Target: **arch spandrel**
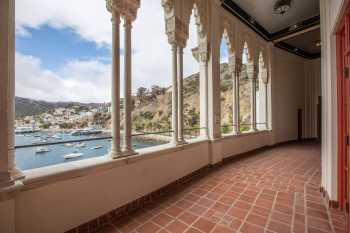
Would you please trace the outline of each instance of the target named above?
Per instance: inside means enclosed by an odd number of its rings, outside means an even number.
[[[192,14],[194,14],[195,21],[196,27],[197,25],[198,38],[202,38],[207,37],[207,33],[206,8],[207,10],[206,1],[204,0],[182,0],[182,7],[181,16],[185,25],[189,28],[189,26]]]
[[[228,49],[229,56],[235,53],[235,34],[233,28],[233,27],[229,22],[228,20],[224,18],[222,21],[221,31],[222,37],[224,40]]]

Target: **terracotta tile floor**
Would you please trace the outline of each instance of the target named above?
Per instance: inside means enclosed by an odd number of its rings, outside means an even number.
[[[101,233],[123,233],[127,232],[138,233],[151,233],[155,232],[164,233],[231,233],[235,232],[248,233],[307,233],[337,233],[346,232],[345,219],[344,215],[340,212],[328,209],[319,191],[321,171],[320,149],[318,144],[304,143],[302,144],[290,144],[254,153],[249,157],[236,161],[231,162],[214,170],[204,177],[190,184],[172,195],[147,206],[133,214],[117,220],[105,228]]]

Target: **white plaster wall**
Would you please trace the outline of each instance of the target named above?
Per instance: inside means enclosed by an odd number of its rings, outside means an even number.
[[[322,56],[321,61],[322,93],[323,98],[322,105],[322,185],[331,200],[337,200],[337,123],[336,78],[336,51],[335,32],[338,22],[342,15],[344,10],[343,7],[349,1],[345,0],[320,0],[321,24]]]
[[[321,59],[316,59],[314,60],[309,60],[305,62],[305,76],[304,80],[305,90],[305,108],[304,115],[305,125],[303,135],[304,138],[318,138],[318,115],[317,117],[318,112],[317,105],[318,107],[319,98],[322,94],[321,93]]]
[[[266,132],[262,132],[257,134],[253,134],[241,135],[237,137],[228,137],[223,139],[222,142],[222,150],[223,158],[229,158],[229,157],[244,153],[245,152],[254,150],[269,145],[270,142],[271,132],[267,131]]]
[[[275,143],[296,140],[298,137],[298,108],[304,109],[304,65],[306,60],[296,56],[275,47],[272,52],[274,52],[273,69],[274,76],[272,78],[272,83],[274,92],[273,95],[274,100],[272,108],[274,113],[273,116],[273,129]]]
[[[0,201],[0,232],[3,233],[15,233],[15,201],[12,199],[4,201]]]

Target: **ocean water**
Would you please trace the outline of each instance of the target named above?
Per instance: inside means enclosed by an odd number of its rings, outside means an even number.
[[[84,142],[85,146],[84,147],[70,146],[65,145],[65,143],[56,145],[47,146],[50,151],[46,153],[36,153],[38,146],[34,147],[16,149],[16,163],[19,168],[23,170],[27,170],[58,164],[81,160],[94,157],[105,156],[110,151],[111,145],[111,140],[97,140],[95,141],[90,141]],[[16,146],[27,145],[31,145],[35,141],[39,139],[47,139],[47,143],[54,142],[58,142],[70,140],[77,140],[98,137],[105,137],[110,135],[103,134],[91,136],[73,136],[69,134],[60,133],[55,135],[59,136],[62,139],[54,139],[47,137],[53,134],[40,132],[40,133],[21,135],[16,135]],[[161,142],[149,140],[143,140],[136,137],[133,140],[134,149],[139,149],[165,144]],[[83,156],[71,159],[65,159],[63,156],[72,153],[82,153]],[[94,147],[102,147],[99,149],[91,149]]]

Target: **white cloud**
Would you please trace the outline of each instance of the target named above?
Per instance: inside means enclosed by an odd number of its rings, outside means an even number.
[[[64,1],[60,0],[16,0],[16,28],[19,33],[27,32],[26,28],[39,28],[40,26],[47,25],[58,29],[67,27],[71,28],[84,39],[98,43],[99,45],[106,44],[110,44],[111,38],[111,34],[110,15],[106,9],[104,0],[68,0]]]
[[[31,98],[49,101],[68,101],[91,102],[104,102],[110,99],[110,70],[110,66],[94,60],[82,61],[71,61],[67,63],[63,69],[55,72],[42,68],[41,61],[37,58],[16,53],[16,94],[22,97]]]
[[[32,96],[32,98],[52,100],[97,101],[107,101],[109,94],[104,93],[110,91],[110,67],[99,62],[97,58],[90,61],[76,61],[68,62],[64,68],[56,73],[46,70],[37,58],[17,54],[17,96]],[[110,16],[105,7],[105,0],[72,0],[68,1],[56,0],[16,0],[16,26],[18,35],[28,36],[28,28],[39,28],[45,24],[58,29],[65,28],[71,28],[82,38],[89,41],[95,42],[97,46],[111,46],[111,27]],[[160,0],[143,0],[139,9],[137,19],[134,23],[132,36],[133,42],[133,85],[133,92],[140,86],[150,87],[155,84],[162,86],[167,86],[171,84],[171,52],[165,32],[165,25],[163,11]],[[184,73],[188,75],[198,71],[198,65],[192,57],[191,49],[196,46],[196,29],[193,18],[188,45],[184,52]],[[42,79],[42,83],[36,84],[35,80]],[[90,91],[92,87],[98,87],[96,91]],[[121,34],[121,42],[123,47],[123,33]],[[29,84],[29,80],[33,81],[33,84]],[[121,32],[124,27],[121,23]],[[123,62],[121,67],[123,71]],[[51,81],[44,80],[46,78]]]

